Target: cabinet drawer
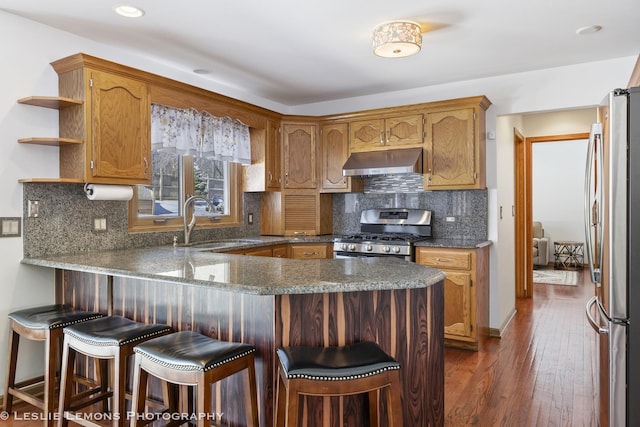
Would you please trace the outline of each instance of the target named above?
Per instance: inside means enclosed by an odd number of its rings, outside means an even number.
[[[328,258],[328,245],[292,245],[290,248],[290,257],[296,259],[319,259]]]
[[[424,250],[418,249],[417,260],[420,264],[443,269],[452,269],[471,270],[471,253],[466,251],[456,252],[443,250],[443,251]]]

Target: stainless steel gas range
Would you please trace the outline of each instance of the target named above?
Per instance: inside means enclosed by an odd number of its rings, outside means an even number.
[[[411,261],[414,255],[414,243],[432,238],[431,211],[419,209],[397,208],[384,208],[382,209],[370,209],[362,211],[360,223],[361,232],[347,235],[334,239],[334,258],[365,257],[396,257]]]

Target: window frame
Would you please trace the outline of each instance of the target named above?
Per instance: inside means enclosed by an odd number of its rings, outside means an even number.
[[[243,225],[241,179],[242,167],[236,162],[227,162],[228,176],[229,214],[211,216],[214,220],[207,216],[196,216],[196,227],[200,229],[210,229]],[[138,217],[138,192],[134,191],[134,197],[129,201],[128,210],[128,229],[129,233],[145,232],[180,231],[184,230],[184,214],[190,219],[193,207],[187,212],[182,212],[182,215],[173,217]],[[181,160],[181,172],[180,205],[183,206],[185,200],[193,193],[194,185],[194,156],[184,155]]]

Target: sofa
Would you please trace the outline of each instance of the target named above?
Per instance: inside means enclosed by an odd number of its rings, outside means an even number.
[[[542,226],[541,222],[533,221],[533,266],[546,266],[549,261],[549,239],[546,237],[544,237],[544,230]]]

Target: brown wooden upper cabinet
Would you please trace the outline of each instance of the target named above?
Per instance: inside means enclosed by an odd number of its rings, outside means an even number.
[[[363,151],[382,150],[392,148],[405,148],[408,146],[418,146],[422,144],[424,140],[424,118],[423,114],[409,114],[405,115],[383,118],[354,121],[350,123],[349,143],[351,152]]]
[[[426,190],[467,189],[481,189],[486,187],[485,156],[486,145],[485,134],[485,111],[491,103],[484,97],[466,98],[466,105],[454,106],[444,109],[426,111],[425,141],[424,172],[424,186]]]
[[[91,130],[91,157],[89,166],[93,179],[110,181],[114,179],[135,182],[149,182],[151,177],[150,116],[150,103],[146,84],[133,79],[101,72],[93,71],[90,74],[91,100],[90,104]]]
[[[342,174],[343,166],[349,155],[349,144],[348,123],[341,123],[323,124],[320,131],[321,139],[321,170],[320,191],[328,193],[351,192],[362,191],[363,187],[363,183],[362,179],[346,177]]]
[[[315,124],[303,123],[283,123],[283,157],[284,163],[283,167],[284,183],[283,188],[288,189],[313,189],[317,188],[317,149],[316,139],[317,127]]]
[[[80,139],[85,143],[60,146],[60,177],[79,180],[84,182],[133,184],[138,183],[149,183],[151,178],[150,117],[150,101],[146,82],[126,76],[121,69],[110,71],[108,62],[83,54],[77,54],[51,63],[59,77],[59,92],[61,96],[85,101],[81,107],[66,108],[60,111],[60,122],[59,131],[61,137]]]
[[[266,175],[267,189],[273,191],[279,191],[282,186],[282,144],[280,130],[280,121],[269,120],[267,126],[266,162]]]

